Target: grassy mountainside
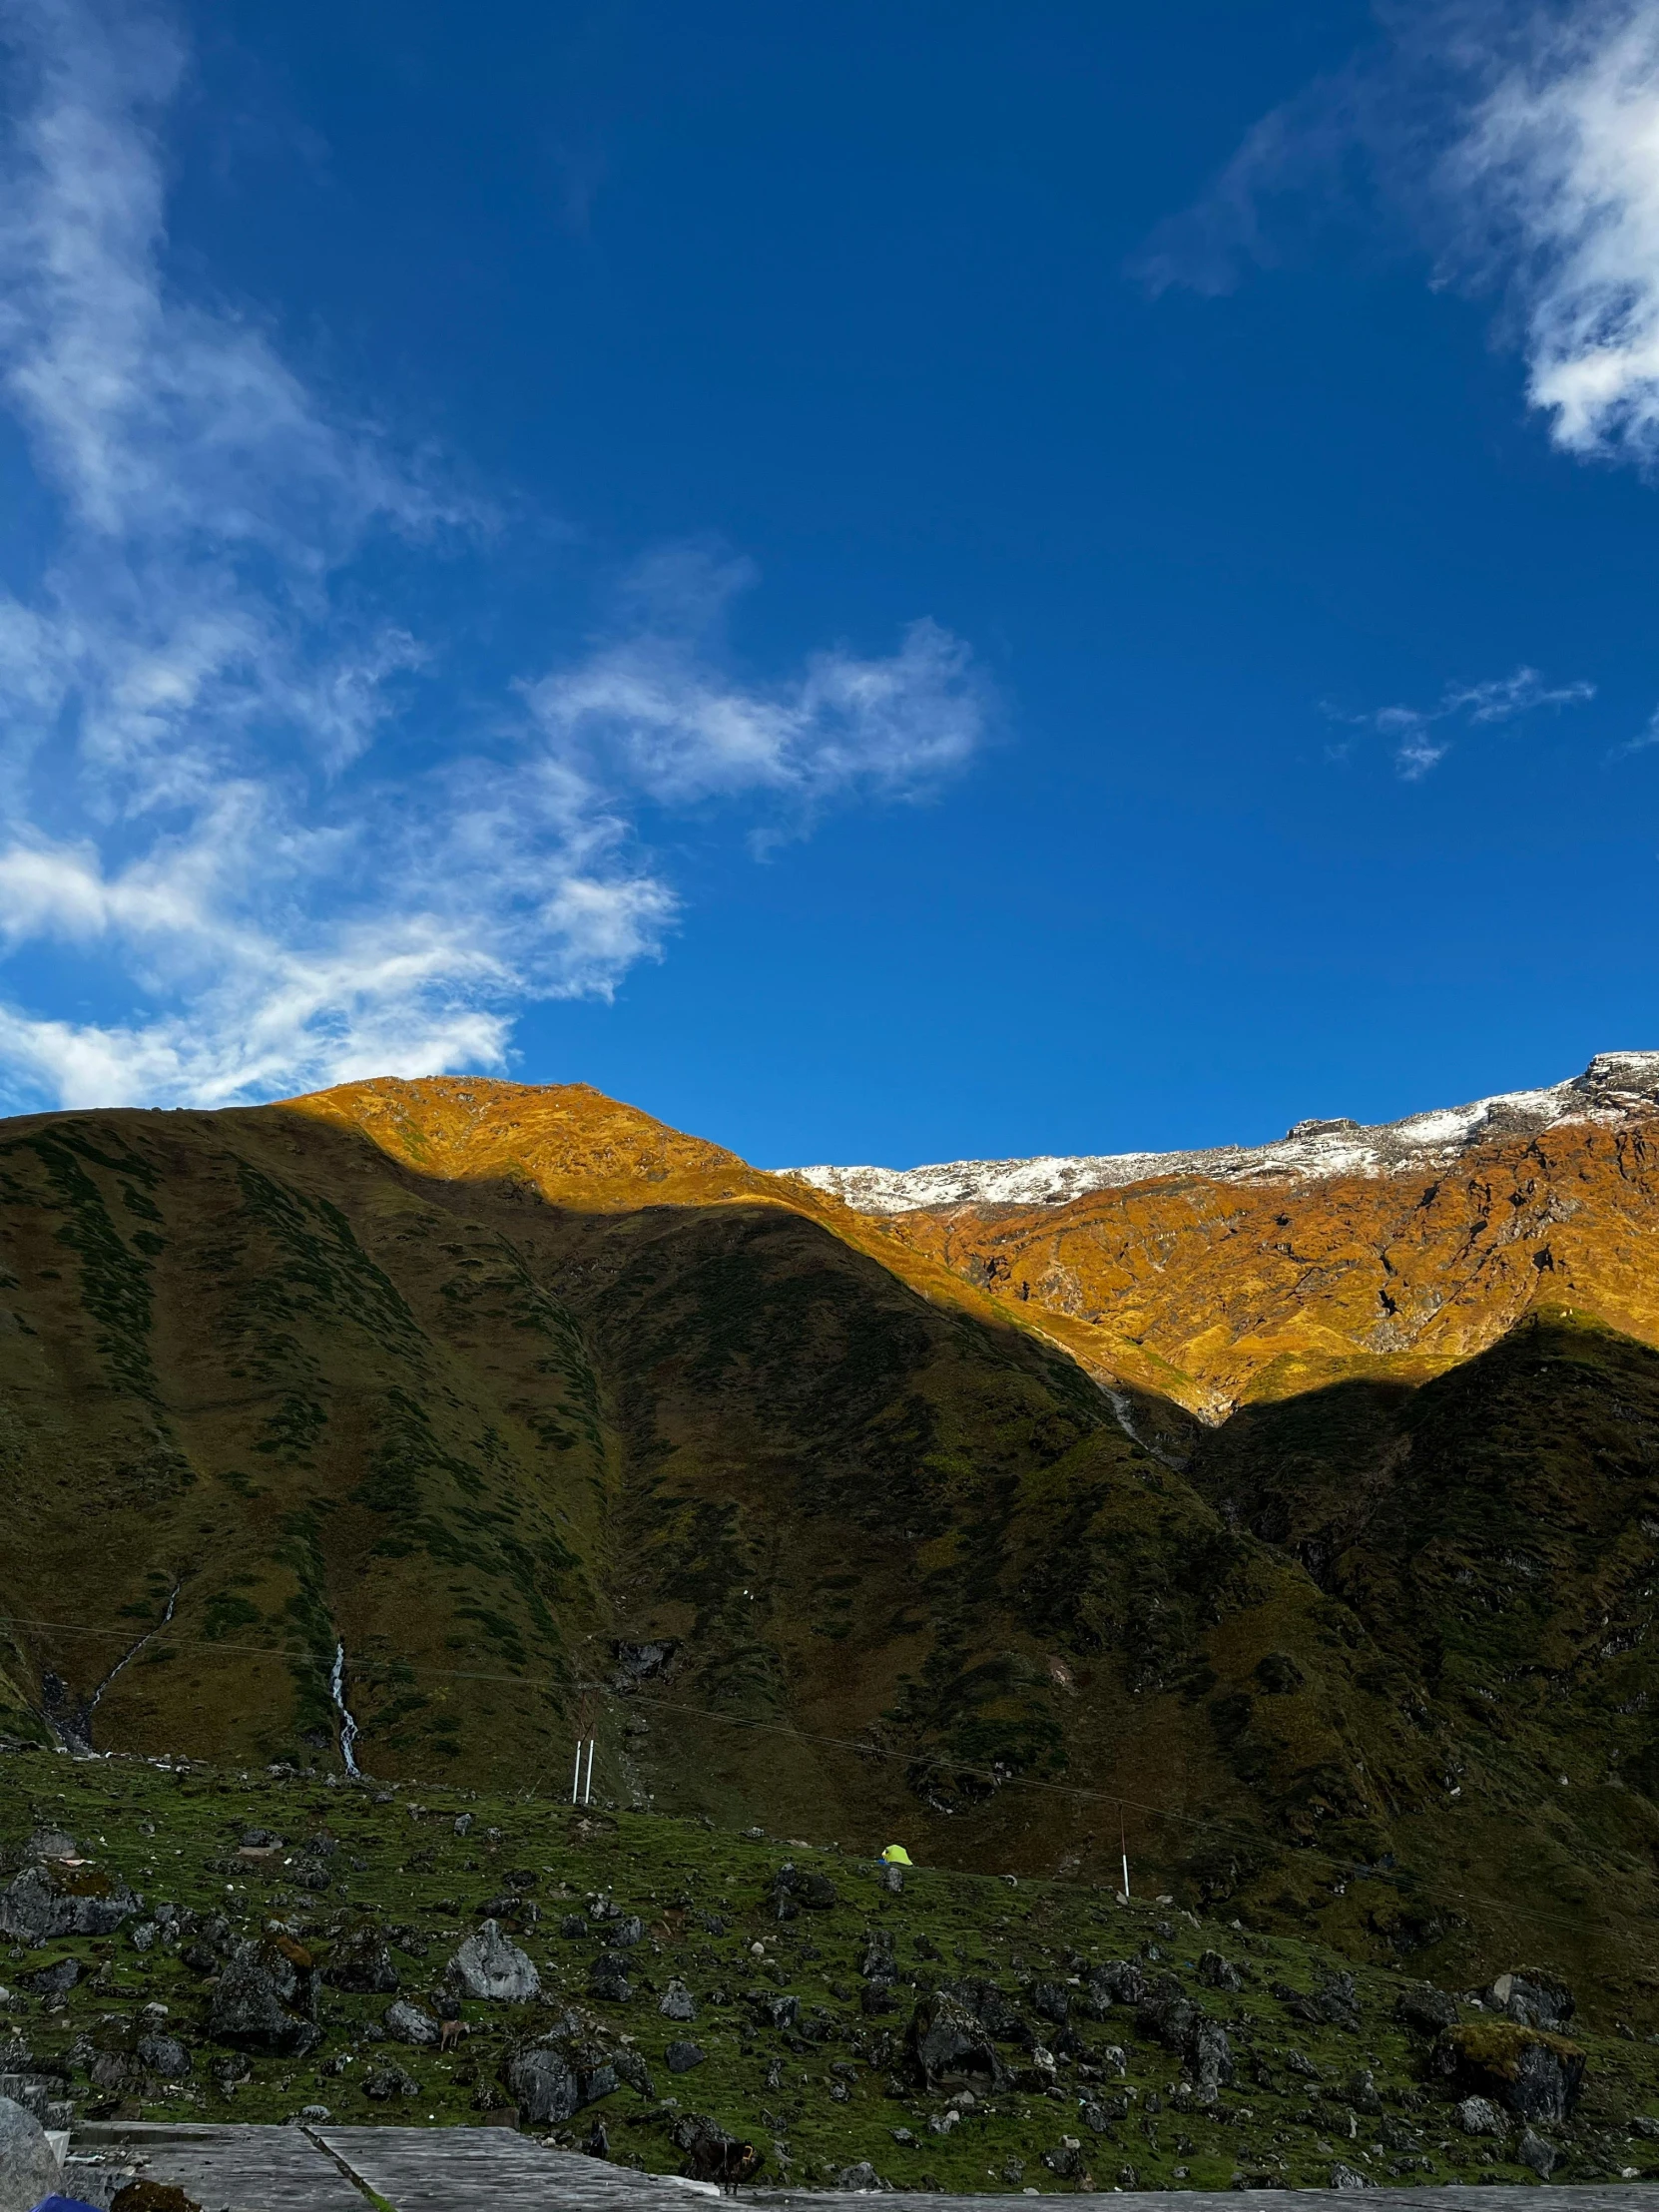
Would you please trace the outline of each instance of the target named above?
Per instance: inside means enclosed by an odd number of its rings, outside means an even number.
[[[1121,1829],[1149,1878],[1189,1904],[1467,1981],[1493,1947],[1554,1962],[1605,2018],[1659,2019],[1638,1947],[1658,1902],[1642,1631],[1653,1353],[1580,1320],[1551,1323],[1565,1349],[1542,1361],[1533,1324],[1420,1387],[1379,1351],[1360,1377],[1255,1404],[1215,1430],[1118,1376],[1108,1392],[1055,1343],[1065,1321],[1004,1297],[820,1193],[769,1175],[591,1092],[448,1080],[372,1083],[257,1111],[38,1116],[0,1128],[0,1570],[6,1731],[125,1749],[340,1767],[334,1672],[371,1776],[557,1790],[577,1731],[595,1734],[608,1798],[857,1843],[900,1827],[945,1864],[1115,1882]],[[1501,1282],[1536,1248],[1537,1221],[1494,1180],[1509,1226]],[[1629,1155],[1609,1248],[1639,1220],[1645,1165]],[[1597,1152],[1571,1230],[1586,1252],[1601,1191]],[[1625,1258],[1623,1322],[1640,1319],[1641,1252]],[[1507,1514],[1506,1548],[1468,1551]],[[1554,1229],[1561,1282],[1581,1263]]]
[[[648,2171],[684,2170],[675,2128],[703,2116],[762,2152],[762,2182],[832,2183],[863,2160],[884,2183],[966,2190],[1036,2189],[1526,2180],[1520,2120],[1506,2111],[1492,2134],[1465,2133],[1455,2104],[1469,2084],[1445,2074],[1406,1975],[1348,1963],[1322,1946],[1062,1883],[997,1880],[914,1869],[891,1895],[867,1857],[640,1814],[589,1818],[524,1795],[385,1790],[123,1760],[79,1763],[39,1753],[0,1759],[0,1887],[31,1867],[31,1824],[81,1846],[83,1892],[129,1884],[141,1899],[112,1934],[28,1941],[12,1947],[0,2056],[88,2116],[274,2122],[319,2107],[337,2122],[538,2123],[512,2059],[528,2045],[613,2069],[596,2102],[551,2121],[553,2140],[587,2147]],[[1659,2145],[1634,2127],[1659,2093],[1659,2051],[1569,2019],[1563,2031],[1589,2063],[1572,2116],[1535,2121],[1563,2179],[1659,2178]],[[466,2036],[450,2053],[410,2039],[400,2007],[437,2019],[454,1951],[488,1913],[535,1966],[540,1993],[513,2002],[462,1999]],[[277,2021],[288,2055],[225,2024],[241,1944],[261,1941],[302,1979]],[[994,2026],[996,2072],[919,2068],[910,2025],[943,1988]],[[1464,2035],[1516,2035],[1463,2001]],[[799,1911],[779,1917],[779,1874],[804,1877]],[[1481,1960],[1482,1981],[1516,1961],[1499,1951]]]

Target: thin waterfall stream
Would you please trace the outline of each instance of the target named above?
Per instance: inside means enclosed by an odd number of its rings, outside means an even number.
[[[356,1761],[354,1748],[359,1732],[358,1725],[345,1703],[343,1693],[345,1661],[343,1640],[337,1642],[330,1678],[330,1693],[339,1721],[339,1746],[345,1771],[349,1777],[360,1778],[360,1770]]]

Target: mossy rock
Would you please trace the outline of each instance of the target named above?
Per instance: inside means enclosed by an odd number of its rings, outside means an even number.
[[[1487,2096],[1523,2120],[1562,2120],[1569,2116],[1582,2090],[1587,2061],[1583,2047],[1557,2034],[1506,2021],[1484,2020],[1464,2023],[1445,2030],[1435,2047],[1432,2070],[1451,2080],[1458,2093]]]

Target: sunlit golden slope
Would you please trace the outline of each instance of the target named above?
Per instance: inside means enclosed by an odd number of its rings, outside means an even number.
[[[1244,1182],[1172,1177],[1090,1194],[1059,1208],[958,1207],[884,1217],[888,1234],[946,1265],[1014,1311],[1046,1313],[1057,1336],[1090,1364],[1162,1388],[1213,1417],[1244,1401],[1288,1394],[1349,1375],[1383,1374],[1421,1380],[1490,1346],[1537,1306],[1578,1309],[1647,1344],[1659,1341],[1659,1123],[1611,1129],[1586,1121],[1469,1151],[1450,1173]]]

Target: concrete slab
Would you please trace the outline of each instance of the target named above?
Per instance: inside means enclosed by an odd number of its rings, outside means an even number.
[[[80,2123],[74,2131],[73,2151],[115,2153],[144,2177],[182,2188],[209,2212],[365,2212],[365,2197],[318,2144],[295,2126],[222,2126],[163,2123]]]
[[[642,2175],[581,2154],[551,2150],[506,2128],[337,2127],[320,2125],[312,2132],[367,2188],[403,2212],[459,2212],[488,2205],[490,2212],[687,2212],[706,2197],[672,2180]]]

